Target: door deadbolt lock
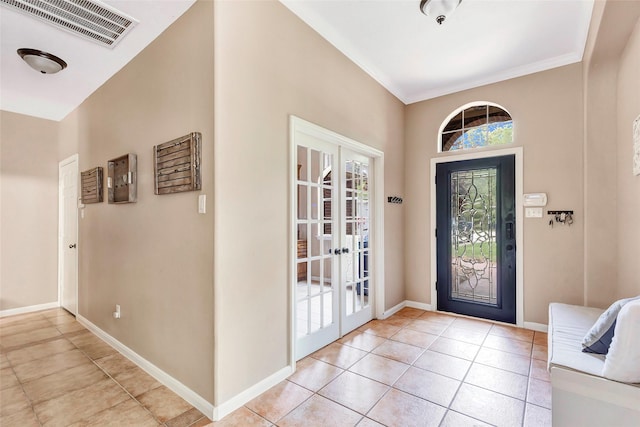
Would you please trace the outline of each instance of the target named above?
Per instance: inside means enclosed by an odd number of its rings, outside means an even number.
[[[335,250],[334,248],[334,254],[337,255],[341,254],[341,250],[340,248],[336,248]]]
[[[76,244],[74,243],[75,244],[70,244],[69,247],[71,249],[76,248]]]
[[[343,255],[345,253],[349,253],[349,248],[345,247],[343,249],[342,247],[342,251]]]

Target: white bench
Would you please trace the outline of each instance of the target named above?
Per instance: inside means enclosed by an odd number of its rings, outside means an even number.
[[[583,338],[604,310],[586,307],[556,303],[551,303],[549,308],[548,351],[548,366],[551,377],[552,389],[552,421],[554,427],[595,426],[631,426],[636,427],[640,426],[640,384],[628,384],[607,379],[602,376],[604,366],[605,356],[591,353],[583,353],[581,343]]]

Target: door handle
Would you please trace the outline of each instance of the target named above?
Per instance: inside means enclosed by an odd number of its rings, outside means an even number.
[[[342,248],[342,252],[343,254],[345,253],[349,253],[349,248],[345,247]]]
[[[341,253],[341,249],[337,248],[335,250],[334,248],[334,253],[335,255],[339,255]]]
[[[506,239],[511,240],[515,239],[514,238],[514,233],[513,226],[514,226],[513,222],[507,222],[506,225]]]
[[[69,247],[71,249],[76,248],[76,244],[74,243],[75,244],[70,244]]]

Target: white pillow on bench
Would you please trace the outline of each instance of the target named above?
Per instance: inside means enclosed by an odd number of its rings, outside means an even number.
[[[620,311],[617,318],[614,334],[608,354],[606,357],[603,370],[603,376],[613,380],[628,383],[640,383],[640,300],[637,299],[624,305]]]

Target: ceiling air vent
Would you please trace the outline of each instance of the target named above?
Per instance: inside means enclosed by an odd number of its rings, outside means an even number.
[[[24,14],[39,19],[99,44],[112,48],[136,25],[138,21],[103,3],[93,0],[0,0],[1,3],[19,11]]]

